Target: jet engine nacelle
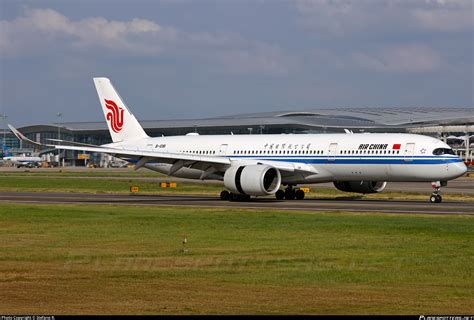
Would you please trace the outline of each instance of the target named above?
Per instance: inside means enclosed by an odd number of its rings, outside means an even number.
[[[366,194],[369,193],[377,193],[382,191],[385,189],[387,182],[371,181],[337,181],[333,184],[338,190],[346,192],[353,192]]]
[[[237,194],[256,195],[270,195],[278,191],[281,183],[281,176],[279,170],[269,165],[250,165],[246,166],[233,166],[227,169],[224,175],[224,186],[230,191]]]

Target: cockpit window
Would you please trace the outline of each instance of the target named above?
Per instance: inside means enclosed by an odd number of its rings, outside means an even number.
[[[448,148],[437,148],[433,150],[433,155],[443,155],[447,154],[451,155],[455,155],[454,151],[452,149]]]

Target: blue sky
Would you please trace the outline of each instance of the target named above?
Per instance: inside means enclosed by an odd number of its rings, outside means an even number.
[[[473,107],[473,48],[474,30],[473,5],[471,0],[280,0],[247,0],[77,1],[14,1],[0,0],[0,113],[7,113],[9,123],[20,125],[55,122],[57,111],[63,114],[61,121],[103,121],[92,79],[96,75],[110,78],[138,119],[170,119],[201,118],[232,114],[281,110],[306,110],[320,107],[395,106]]]

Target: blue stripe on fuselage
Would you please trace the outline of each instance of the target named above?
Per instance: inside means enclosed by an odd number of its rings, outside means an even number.
[[[388,157],[384,156],[376,157],[361,157],[359,158],[335,156],[337,157],[309,157],[305,156],[297,157],[274,157],[270,156],[266,157],[237,156],[232,158],[237,158],[261,160],[267,160],[313,164],[442,164],[463,162],[461,159],[452,157],[447,158],[431,157],[414,157],[410,158],[398,157]]]
[[[244,159],[265,160],[287,162],[291,162],[313,164],[412,164],[416,165],[429,164],[433,165],[436,164],[443,164],[464,162],[460,158],[454,157],[418,156],[414,156],[408,159],[404,157],[370,156],[363,157],[337,156],[333,157],[323,156],[307,156],[289,157],[267,156],[250,156],[228,156],[229,158],[236,159]],[[135,164],[138,161],[130,158],[128,161]],[[161,163],[159,162],[151,161],[147,163]]]

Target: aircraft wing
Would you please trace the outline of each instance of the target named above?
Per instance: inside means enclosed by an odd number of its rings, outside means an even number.
[[[296,163],[270,160],[254,159],[232,159],[228,157],[181,154],[165,152],[147,151],[122,147],[102,146],[98,146],[53,139],[49,139],[54,141],[68,143],[73,145],[47,145],[36,142],[29,139],[11,125],[8,125],[17,138],[23,141],[39,146],[48,146],[56,149],[69,150],[110,154],[116,157],[136,160],[135,169],[143,167],[149,162],[156,162],[173,164],[170,175],[183,167],[191,167],[203,170],[214,167],[219,171],[224,172],[229,166],[236,165],[241,165],[264,164],[270,165],[282,171],[289,172],[299,172],[305,174],[317,174],[317,171],[312,166],[302,163]]]
[[[217,164],[230,165],[231,163],[230,159],[223,157],[214,157],[198,155],[191,155],[163,152],[145,151],[137,149],[136,150],[120,147],[111,147],[103,146],[93,147],[67,146],[60,145],[54,147],[57,149],[70,150],[83,151],[110,154],[117,157],[141,159],[145,157],[159,162],[168,163],[172,163],[178,160],[188,161],[205,162]]]
[[[165,152],[146,151],[140,150],[134,150],[122,147],[114,147],[104,146],[94,147],[66,146],[60,145],[54,147],[58,149],[82,151],[87,152],[106,153],[121,158],[132,158],[137,160],[135,167],[137,169],[142,167],[149,162],[156,162],[173,164],[171,171],[175,172],[181,168],[191,166],[198,169],[205,170],[211,166],[215,167],[220,171],[225,171],[229,166],[236,165],[266,164],[274,167],[280,170],[288,172],[293,172],[297,171],[308,174],[316,174],[317,172],[313,167],[302,163],[292,163],[268,160],[250,159],[232,159],[227,157],[195,155],[189,154],[181,154]]]
[[[45,139],[47,140],[59,143],[62,143],[67,144],[73,146],[78,146],[95,147],[99,147],[98,145],[83,143],[72,141],[56,139],[49,138],[51,139]]]

